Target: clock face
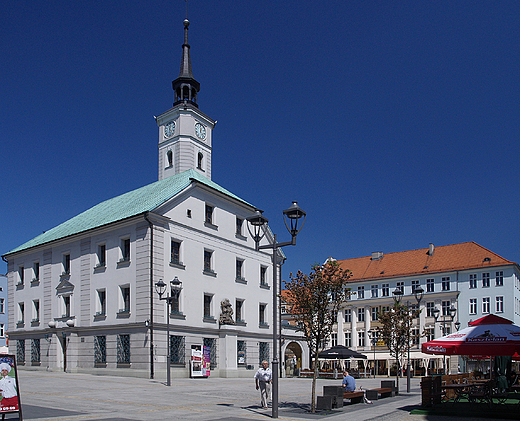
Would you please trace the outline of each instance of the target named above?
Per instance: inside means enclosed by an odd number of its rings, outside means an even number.
[[[206,128],[200,123],[196,123],[195,126],[195,133],[198,138],[202,140],[204,140],[206,137]]]
[[[173,121],[166,124],[164,130],[165,137],[169,137],[173,136],[175,128],[175,122]]]

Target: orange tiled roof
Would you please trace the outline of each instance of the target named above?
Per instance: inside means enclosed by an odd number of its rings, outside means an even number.
[[[515,264],[517,263],[507,260],[474,242],[463,243],[434,247],[433,255],[429,255],[429,248],[383,254],[379,260],[372,260],[372,256],[348,259],[338,261],[343,269],[348,269],[352,271],[352,276],[348,282],[354,282],[364,280],[379,279],[435,273],[469,269],[476,269]]]

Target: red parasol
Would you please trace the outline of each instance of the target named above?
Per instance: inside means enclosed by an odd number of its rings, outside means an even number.
[[[494,315],[489,315],[469,323],[468,327],[462,330],[422,344],[422,352],[430,354],[453,355],[504,355],[511,356],[516,353],[520,353],[520,327],[514,325],[510,320]]]

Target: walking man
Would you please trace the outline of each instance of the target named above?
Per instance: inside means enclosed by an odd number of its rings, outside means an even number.
[[[260,389],[261,397],[261,405],[263,409],[267,409],[267,400],[270,394],[270,388],[272,377],[272,372],[270,368],[268,368],[268,362],[264,360],[262,363],[262,367],[259,368],[254,376],[257,390]]]

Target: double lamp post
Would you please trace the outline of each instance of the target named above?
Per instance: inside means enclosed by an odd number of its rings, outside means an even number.
[[[248,229],[250,234],[255,244],[255,250],[272,249],[273,281],[273,338],[272,381],[272,418],[278,418],[278,378],[279,374],[278,347],[278,285],[277,281],[278,249],[285,246],[292,245],[296,245],[296,236],[301,230],[304,224],[306,216],[306,212],[301,209],[295,201],[290,208],[283,211],[284,222],[292,238],[291,241],[278,243],[276,234],[273,234],[272,242],[264,245],[259,245],[265,235],[267,228],[268,219],[263,216],[262,211],[258,210],[251,216],[245,219],[249,222]],[[298,229],[298,222],[303,216],[303,221]]]

